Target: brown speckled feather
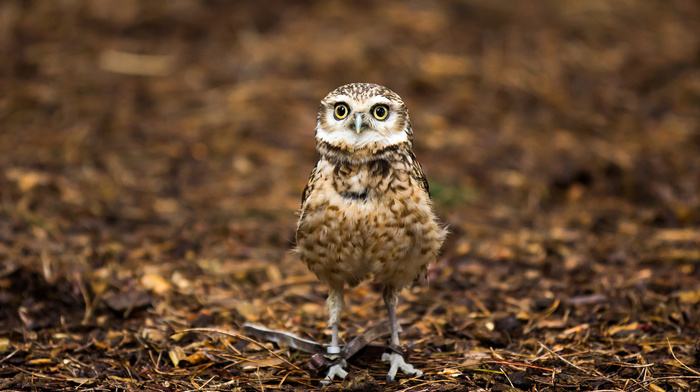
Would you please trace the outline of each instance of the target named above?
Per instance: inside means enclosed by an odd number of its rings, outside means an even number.
[[[364,83],[344,85],[322,99],[317,118],[316,145],[321,157],[311,174],[302,196],[301,212],[297,227],[297,252],[308,267],[320,280],[329,285],[328,306],[332,337],[328,352],[332,355],[340,353],[338,342],[338,324],[343,305],[343,289],[371,277],[385,286],[383,295],[391,324],[391,345],[399,346],[399,326],[395,311],[399,291],[427,274],[429,265],[436,260],[447,230],[438,223],[430,202],[428,182],[412,150],[413,134],[407,108],[399,96],[385,87]],[[391,364],[386,380],[391,381],[399,369],[407,374],[418,376],[423,373],[409,365],[397,352],[381,357]],[[342,362],[330,367],[326,379],[346,376]]]
[[[426,273],[429,265],[435,262],[446,231],[438,222],[431,208],[428,183],[412,149],[412,128],[406,107],[399,96],[384,87],[368,84],[354,84],[341,87],[328,95],[320,105],[316,134],[317,148],[322,157],[313,170],[302,196],[302,206],[297,231],[297,251],[310,268],[322,281],[340,289],[372,276],[379,282],[401,289]],[[342,122],[332,112],[339,103],[348,105],[352,114],[360,113],[368,124],[367,130],[357,131],[353,121]],[[378,105],[385,105],[390,112],[385,122],[365,115]]]

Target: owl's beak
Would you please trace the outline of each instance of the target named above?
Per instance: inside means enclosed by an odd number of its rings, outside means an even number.
[[[362,128],[363,124],[363,114],[361,113],[356,113],[355,116],[355,129],[357,134],[359,134]]]

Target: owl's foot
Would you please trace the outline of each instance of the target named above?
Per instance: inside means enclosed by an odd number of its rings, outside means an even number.
[[[340,379],[344,379],[347,375],[349,373],[342,368],[346,365],[345,361],[341,361],[341,362],[334,365],[329,368],[328,373],[323,381],[320,382],[321,386],[325,386],[329,385],[331,381],[337,376]]]
[[[393,351],[392,353],[383,353],[381,360],[390,363],[390,369],[387,375],[387,382],[392,382],[394,379],[398,370],[401,369],[403,373],[408,375],[417,377],[421,376],[423,372],[419,370],[414,368],[413,365],[406,363],[402,355]]]

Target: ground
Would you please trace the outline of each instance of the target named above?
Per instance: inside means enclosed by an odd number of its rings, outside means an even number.
[[[696,0],[550,1],[271,1],[3,0],[0,9],[0,389],[41,391],[316,390],[319,377],[307,369],[311,354],[246,336],[242,324],[249,322],[328,343],[324,302],[327,291],[291,251],[302,189],[317,158],[313,140],[316,110],[324,94],[347,82],[375,82],[392,88],[406,101],[414,123],[416,153],[428,177],[437,212],[451,232],[428,283],[404,291],[399,307],[403,341],[413,350],[410,361],[425,372],[424,378],[383,382],[388,366],[378,360],[382,348],[366,349],[349,362],[350,380],[328,387],[336,390],[467,391],[699,390],[700,381],[700,103],[700,4]],[[350,291],[340,323],[344,343],[386,319],[378,288],[369,281]]]

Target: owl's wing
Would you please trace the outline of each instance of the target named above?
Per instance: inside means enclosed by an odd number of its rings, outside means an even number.
[[[413,151],[409,151],[410,158],[411,162],[411,167],[410,176],[416,180],[421,188],[430,196],[429,185],[421,166],[418,161]]]
[[[308,181],[302,193],[302,198],[301,203],[302,209],[303,207],[305,202],[312,191],[314,187],[316,174],[317,174],[318,163],[318,161],[312,170]]]

